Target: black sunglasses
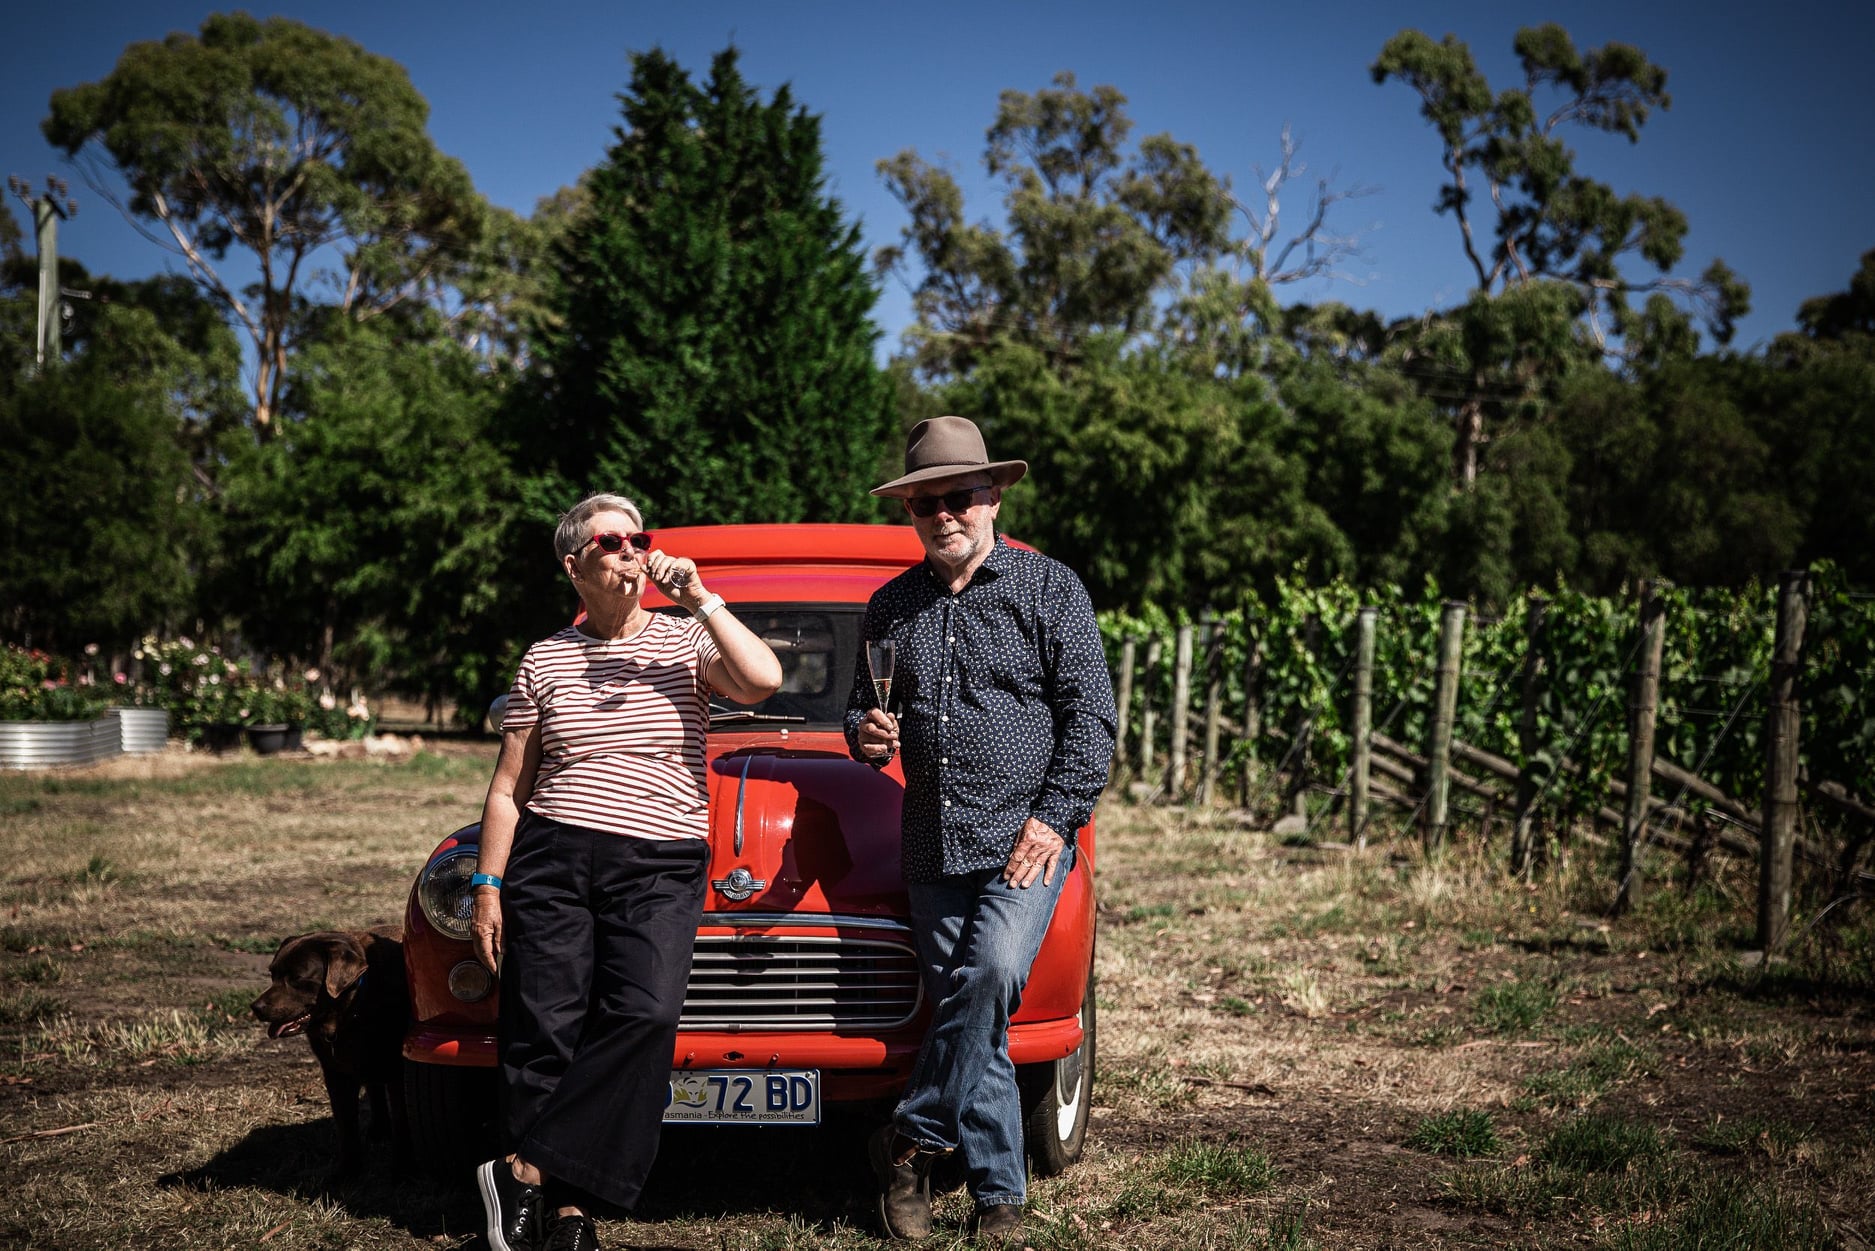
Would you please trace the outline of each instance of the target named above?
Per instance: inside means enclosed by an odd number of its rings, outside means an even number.
[[[640,552],[648,550],[652,543],[652,536],[647,532],[640,531],[627,535],[614,532],[603,532],[593,535],[581,548],[595,543],[606,554],[615,554],[624,549],[627,545]]]
[[[988,486],[978,486],[949,492],[941,495],[908,497],[905,501],[905,505],[912,515],[919,518],[930,518],[936,514],[941,503],[944,510],[952,514],[960,514],[973,507],[978,496],[993,489]]]

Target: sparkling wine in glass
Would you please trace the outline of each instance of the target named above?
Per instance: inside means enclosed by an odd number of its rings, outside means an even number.
[[[890,694],[895,664],[896,642],[891,639],[867,640],[866,651],[870,675],[876,695],[878,706],[882,711],[886,710]]]

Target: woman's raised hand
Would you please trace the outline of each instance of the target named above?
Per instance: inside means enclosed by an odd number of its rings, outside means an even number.
[[[658,589],[674,602],[688,609],[699,605],[706,595],[694,562],[688,558],[676,557],[655,548],[644,555],[647,576]]]

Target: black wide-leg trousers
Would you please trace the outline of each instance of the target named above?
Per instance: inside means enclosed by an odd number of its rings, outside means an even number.
[[[517,828],[502,891],[504,926],[499,1024],[500,1115],[505,1147],[539,1168],[551,1181],[627,1210],[636,1204],[658,1149],[675,1039],[704,899],[708,846],[703,840],[649,840],[583,828],[524,812]]]

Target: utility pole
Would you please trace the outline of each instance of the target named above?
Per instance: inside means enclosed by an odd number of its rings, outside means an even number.
[[[31,211],[35,230],[39,278],[35,360],[37,369],[43,370],[47,357],[57,361],[62,352],[61,331],[62,295],[58,280],[57,223],[76,215],[77,205],[63,179],[53,175],[47,176],[45,193],[35,195],[28,181],[15,175],[9,177],[8,186]]]

